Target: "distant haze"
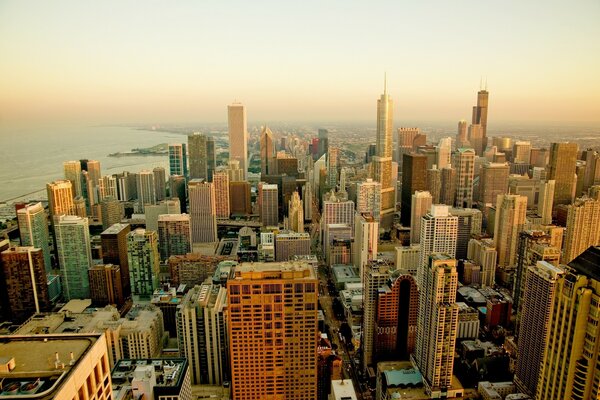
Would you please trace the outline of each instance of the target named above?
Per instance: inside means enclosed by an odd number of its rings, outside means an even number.
[[[246,104],[249,121],[375,121],[376,100],[383,89],[383,73],[388,72],[388,90],[394,101],[395,120],[456,121],[463,118],[469,120],[482,75],[490,93],[489,125],[503,121],[549,121],[590,122],[600,120],[600,2],[594,0],[571,2],[525,1],[483,2],[479,1],[379,2],[315,1],[291,2],[268,1],[250,2],[185,1],[175,2],[103,1],[5,1],[0,2],[0,124],[71,122],[96,124],[109,123],[133,123],[226,122],[226,105],[236,100]]]

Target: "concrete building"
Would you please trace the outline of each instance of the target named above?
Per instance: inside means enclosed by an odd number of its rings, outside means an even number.
[[[231,213],[230,206],[230,187],[229,176],[225,170],[221,170],[213,172],[213,183],[214,183],[216,211],[217,218],[229,218]]]
[[[263,226],[273,226],[277,227],[279,223],[279,208],[278,204],[279,198],[277,185],[273,184],[268,184],[261,182],[259,185],[258,202],[259,200],[259,210],[261,221]]]
[[[90,292],[88,270],[92,264],[88,219],[75,216],[68,216],[64,215],[57,218],[55,225],[55,238],[57,246],[57,254],[62,278],[63,296],[65,300],[89,298]]]
[[[131,228],[129,224],[114,224],[103,231],[100,236],[101,238],[102,254],[104,264],[110,264],[119,265],[121,273],[121,279],[123,290],[123,294],[125,298],[129,297],[131,293],[131,288],[129,272],[128,252],[127,243],[127,236],[130,232]]]
[[[475,163],[476,152],[471,148],[459,148],[455,154],[453,165],[456,170],[456,175],[457,179],[456,190],[455,207],[462,208],[471,208],[473,204],[474,183]]]
[[[230,211],[231,215],[236,216],[244,216],[252,214],[251,191],[251,187],[249,183],[244,181],[230,181],[229,188]]]
[[[567,218],[565,240],[564,248],[561,261],[563,263],[568,263],[586,250],[590,246],[595,246],[600,245],[600,226],[598,225],[600,221],[600,201],[587,198],[580,198],[567,207]]]
[[[417,191],[427,191],[427,157],[422,154],[415,154],[403,154],[402,163],[402,180],[401,203],[401,222],[403,226],[409,226],[411,222],[412,210],[412,196]]]
[[[537,209],[538,213],[542,219],[542,224],[547,225],[552,224],[552,215],[555,187],[556,181],[552,180],[547,181],[540,182],[539,195]]]
[[[154,167],[152,171],[154,180],[155,193],[156,201],[159,202],[164,200],[166,195],[166,175],[165,168],[161,167]]]
[[[75,215],[74,194],[72,184],[69,180],[58,180],[60,181],[55,181],[46,185],[48,201],[48,207],[51,218],[57,217],[61,215]],[[54,220],[52,220],[53,224]]]
[[[508,193],[509,167],[507,163],[498,163],[488,162],[482,165],[480,173],[478,201],[484,206],[491,206],[495,204],[498,196]]]
[[[369,214],[361,214],[357,213],[355,216],[354,227],[354,265],[358,268],[361,279],[363,279],[366,266],[369,262],[377,258],[377,249],[379,238],[379,223]]]
[[[188,177],[187,158],[187,147],[185,143],[180,144],[168,144],[169,161],[170,175],[179,175],[184,177]]]
[[[293,256],[300,255],[307,255],[311,254],[311,239],[309,233],[304,233],[291,232],[287,233],[280,233],[275,235],[275,261],[290,261]]]
[[[260,136],[260,149],[261,171],[261,176],[264,177],[270,175],[276,175],[276,167],[275,163],[276,155],[275,146],[273,140],[273,136],[271,131],[266,125],[262,129]]]
[[[419,265],[420,259],[420,245],[416,244],[418,245],[402,246],[395,247],[396,263],[395,262],[396,269],[401,271],[405,273],[411,274],[416,276]]]
[[[201,180],[190,180],[188,188],[192,235],[192,243],[209,243],[218,241],[217,233],[216,210],[216,201],[214,183]]]
[[[119,265],[108,264],[104,265],[95,265],[88,269],[90,289],[90,297],[93,304],[98,306],[115,305],[120,308],[124,303],[125,299],[122,283],[121,270]]]
[[[411,200],[411,216],[410,221],[411,233],[410,240],[411,244],[418,244],[420,240],[421,224],[422,217],[428,212],[432,204],[432,195],[427,191],[415,191]]]
[[[156,232],[139,228],[127,234],[128,261],[131,289],[132,294],[141,298],[149,298],[157,287],[159,283],[160,259],[158,248],[158,237]]]
[[[211,180],[211,172],[214,171],[215,167],[214,141],[205,135],[197,132],[188,135],[189,167],[189,179],[200,179]],[[212,154],[209,151],[212,145]]]
[[[576,182],[575,178],[578,147],[577,143],[552,143],[550,150],[550,159],[548,167],[548,180],[555,180],[554,206],[562,204],[569,204],[573,201],[575,194],[575,186]]]
[[[381,211],[381,183],[374,181],[370,178],[365,181],[356,183],[356,211],[360,213],[371,213],[376,220],[379,220]]]
[[[289,202],[288,209],[288,229],[289,229],[298,233],[304,233],[304,211],[303,200],[301,200],[299,195],[296,190],[292,195],[292,196]]]
[[[70,181],[73,189],[73,197],[78,197],[83,196],[82,179],[82,170],[80,161],[64,161],[63,165],[65,180]]]
[[[476,265],[480,267],[480,277],[479,281],[482,286],[494,286],[495,282],[495,277],[497,262],[497,253],[496,248],[492,239],[471,239],[468,244],[467,259],[473,261]]]
[[[524,229],[527,207],[527,198],[523,196],[506,194],[497,196],[496,211],[494,226],[494,242],[498,255],[498,266],[503,267],[510,266],[514,266],[516,262],[517,249],[519,233]]]
[[[191,252],[191,235],[190,216],[186,214],[164,214],[159,216],[158,221],[158,233],[160,257],[163,261],[168,259],[171,255],[184,255]]]
[[[147,170],[141,170],[136,176],[137,193],[137,197],[138,211],[142,214],[146,205],[152,205],[156,204],[156,190],[154,180],[154,172]]]
[[[314,400],[317,395],[317,314],[318,280],[313,268],[304,263],[242,263],[233,268],[227,285],[228,295],[228,316],[227,320],[231,366],[232,398],[248,400],[276,397],[292,399]],[[284,316],[290,310],[294,310],[295,317],[291,319]],[[272,370],[277,372],[277,376],[267,372]]]
[[[239,167],[242,172],[242,176],[240,180],[246,180],[248,168],[248,150],[247,146],[248,138],[246,114],[245,106],[240,103],[234,103],[228,106],[228,119],[229,141],[230,146],[229,153],[229,157],[230,161],[235,160],[239,162]]]
[[[105,230],[114,224],[120,223],[125,216],[125,212],[124,208],[123,203],[115,198],[108,196],[103,199],[100,203],[100,213],[102,222],[102,226]]]

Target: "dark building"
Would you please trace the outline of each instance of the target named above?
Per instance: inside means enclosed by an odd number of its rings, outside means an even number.
[[[170,197],[177,197],[180,201],[181,213],[187,213],[187,202],[186,181],[184,176],[180,175],[171,175],[169,181],[169,186],[170,192],[169,190]]]
[[[114,304],[119,308],[124,304],[125,300],[123,293],[123,290],[120,265],[107,264],[105,265],[93,265],[88,271],[89,276],[90,292],[92,303],[97,306],[105,306],[110,304]]]
[[[278,174],[282,175],[286,175],[296,177],[298,177],[298,159],[290,157],[290,158],[275,158],[276,164],[276,169]]]
[[[232,216],[243,216],[247,215],[252,214],[251,193],[251,188],[249,183],[245,181],[235,181],[229,183],[230,208],[230,212]]]
[[[411,216],[411,210],[412,196],[415,191],[427,191],[427,157],[422,154],[414,154],[403,154],[401,205],[401,222],[403,226],[410,226]]]
[[[124,298],[129,298],[131,291],[127,247],[127,236],[131,229],[130,225],[126,224],[114,224],[103,232],[101,234],[101,242],[103,258],[103,262],[106,264],[110,264],[119,265],[122,285],[123,295]]]

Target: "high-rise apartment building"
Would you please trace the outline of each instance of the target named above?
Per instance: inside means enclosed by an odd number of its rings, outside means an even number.
[[[248,138],[245,106],[240,103],[234,103],[228,106],[228,118],[229,140],[230,147],[229,152],[229,160],[237,160],[242,173],[242,180],[246,180],[248,165],[247,157],[248,151],[247,146]]]
[[[477,155],[483,155],[485,149],[483,142],[484,141],[483,134],[483,127],[479,124],[471,124],[468,128],[468,137],[469,147],[472,148]]]
[[[455,204],[456,190],[456,169],[451,167],[441,169],[441,182],[440,203],[451,206]]]
[[[171,198],[178,198],[180,202],[181,212],[187,212],[187,194],[186,181],[184,176],[180,175],[175,176],[173,174],[169,179],[169,192]]]
[[[36,313],[49,311],[51,307],[48,288],[47,275],[44,263],[44,255],[42,249],[31,246],[25,247],[10,247],[0,253],[0,280],[3,289],[0,298],[3,304],[3,309],[7,306],[11,318],[15,322],[22,322]]]
[[[384,92],[377,101],[377,112],[376,155],[373,159],[373,179],[381,184],[381,213],[384,220],[383,222],[385,226],[390,226],[392,221],[392,214],[395,210],[395,185],[392,181],[392,141],[393,119],[393,102],[387,93],[387,84],[384,85]]]
[[[480,266],[480,284],[483,286],[494,286],[495,282],[495,274],[497,262],[497,252],[492,239],[471,239],[468,244],[467,255],[468,260],[473,261],[476,265]]]
[[[589,246],[596,246],[600,245],[600,201],[587,198],[580,198],[567,207],[567,217],[565,241],[561,263],[568,263],[586,250]]]
[[[124,204],[115,198],[109,196],[100,202],[101,217],[103,229],[107,229],[114,224],[119,223],[125,216]]]
[[[467,133],[467,121],[465,120],[461,120],[458,122],[458,126],[456,140],[456,148],[467,147],[469,145]]]
[[[564,274],[564,270],[545,261],[539,261],[534,265],[528,266],[525,277],[522,312],[520,322],[520,334],[517,341],[518,349],[518,355],[515,368],[515,383],[521,392],[534,396],[536,392],[541,364],[547,341],[552,305],[554,298],[557,281]]]
[[[523,230],[526,218],[527,204],[527,197],[523,196],[506,194],[497,196],[496,211],[494,225],[494,241],[496,249],[498,253],[498,266],[503,267],[510,266],[514,266],[516,262],[517,250],[519,233]]]
[[[540,182],[538,205],[537,210],[542,219],[542,224],[547,225],[552,224],[552,215],[555,187],[556,181],[552,180]]]
[[[300,255],[310,255],[311,253],[310,249],[311,245],[311,238],[309,233],[304,233],[290,232],[288,233],[280,233],[275,235],[275,261],[287,261],[291,260],[293,256]]]
[[[169,165],[170,175],[180,175],[186,177],[188,176],[187,161],[187,147],[185,143],[179,144],[168,144],[169,161]]]
[[[209,171],[210,169],[214,170],[214,151],[212,160],[209,160],[208,143],[210,139],[205,135],[199,133],[195,133],[188,136],[189,166],[189,179],[202,179],[209,180]]]
[[[192,288],[186,295],[177,309],[176,315],[179,347],[180,355],[188,359],[190,364],[192,383],[196,385],[203,384],[220,385],[229,379],[229,362],[228,339],[226,323],[227,289],[221,286],[206,282]]]
[[[63,163],[65,180],[70,181],[73,189],[73,197],[83,196],[82,183],[82,170],[80,161],[67,161]]]
[[[110,264],[119,265],[124,296],[126,299],[131,293],[128,257],[127,236],[130,232],[131,228],[129,224],[122,224],[118,223],[112,225],[100,234],[103,260],[104,264]]]
[[[118,200],[117,182],[117,178],[112,175],[104,175],[98,182],[98,201],[100,202],[106,198],[111,197]]]
[[[482,150],[485,150],[487,146],[487,125],[489,92],[486,90],[480,90],[477,95],[477,105],[473,107],[472,120],[472,124],[476,124],[481,125],[482,135]]]
[[[88,270],[90,287],[90,297],[94,305],[99,306],[105,306],[111,304],[121,307],[124,303],[125,299],[123,291],[121,272],[120,266],[111,264],[105,264],[101,265],[94,265]]]
[[[422,375],[426,392],[434,399],[443,396],[454,397],[460,389],[456,390],[452,386],[455,345],[458,325],[458,314],[459,308],[456,302],[456,295],[458,283],[457,262],[450,255],[439,253],[434,253],[428,256],[427,269],[423,275],[423,282],[419,295],[419,309],[416,346],[414,359]]]
[[[147,170],[142,170],[136,175],[136,179],[138,208],[140,212],[144,212],[144,207],[147,205],[152,205],[156,204],[156,192],[154,180],[154,172]]]
[[[289,229],[298,233],[304,233],[304,210],[303,201],[296,190],[292,195],[292,196],[289,202],[288,209],[288,227]]]
[[[530,141],[516,141],[513,145],[512,155],[513,163],[526,164],[530,164],[531,149],[532,147]]]
[[[213,172],[213,181],[215,192],[216,214],[218,218],[229,218],[231,212],[230,207],[230,183],[229,176],[225,170],[221,170]]]
[[[271,130],[266,126],[264,126],[261,132],[260,137],[260,148],[261,170],[261,176],[276,175],[275,166],[275,160],[276,156],[275,145],[273,141],[273,136]]]
[[[493,163],[487,162],[481,166],[480,174],[478,202],[483,206],[491,206],[495,204],[497,200],[497,196],[508,193],[509,169],[508,163]]]
[[[436,152],[436,164],[438,169],[444,168],[451,165],[451,161],[452,143],[452,137],[445,137],[440,139],[436,147],[435,146]]]
[[[261,221],[263,226],[278,226],[279,221],[278,200],[279,198],[277,185],[261,182],[259,185],[258,199],[259,203],[259,212]]]
[[[152,171],[154,180],[155,194],[155,198],[157,202],[163,201],[166,196],[166,173],[164,167],[155,167]]]
[[[455,258],[458,260],[467,258],[469,240],[474,236],[478,236],[481,234],[483,217],[481,211],[473,208],[450,208],[450,214],[458,218],[457,233],[456,254]]]
[[[90,237],[88,219],[75,216],[60,216],[55,223],[55,235],[57,247],[57,254],[62,278],[63,296],[65,300],[89,298],[90,294],[88,270],[92,264]]]
[[[372,215],[367,213],[355,213],[354,230],[354,264],[359,270],[362,282],[364,275],[364,270],[369,262],[377,258],[377,252],[379,236],[379,225],[378,221],[374,219]]]
[[[163,214],[158,217],[158,233],[160,257],[162,261],[166,260],[172,255],[184,255],[190,253],[192,249],[191,242],[191,237],[190,216],[186,214]]]
[[[48,206],[51,218],[57,217],[61,215],[75,215],[75,208],[73,200],[74,197],[72,183],[68,180],[58,180],[60,181],[55,181],[46,185],[49,206]]]
[[[475,172],[475,150],[468,148],[459,148],[455,154],[453,164],[457,171],[456,176],[457,181],[456,188],[456,195],[455,206],[462,208],[471,208],[473,204],[474,170]]]
[[[554,400],[565,399],[597,399],[600,395],[600,384],[598,364],[600,360],[600,324],[598,323],[600,311],[600,274],[598,268],[600,264],[600,248],[591,247],[569,263],[565,273],[556,284],[552,310],[549,318],[548,339],[546,343],[537,388],[536,399]]]
[[[317,395],[317,340],[318,336],[317,317],[318,280],[313,267],[305,263],[296,262],[292,263],[243,263],[233,267],[227,284],[228,298],[227,326],[228,330],[231,371],[231,393],[234,400],[256,400],[270,398],[313,400]],[[291,312],[295,317],[289,318]]]
[[[381,211],[381,183],[368,178],[366,181],[358,182],[356,185],[356,211],[359,213],[371,213],[376,220],[379,220]]]
[[[442,253],[447,254],[454,258],[456,253],[457,238],[458,230],[458,217],[450,214],[450,207],[445,205],[432,205],[430,211],[421,220],[420,252],[419,263],[417,273],[417,281],[421,289],[424,283],[423,279],[428,267],[429,257],[432,253]]]
[[[160,263],[157,232],[139,228],[132,231],[127,234],[127,244],[128,260],[131,289],[132,294],[141,298],[148,298],[152,296],[159,283]]]
[[[555,180],[554,206],[562,204],[569,204],[573,201],[575,194],[575,186],[576,182],[575,178],[578,148],[577,143],[552,143],[550,150],[550,159],[548,167],[548,180]]]
[[[401,211],[400,218],[402,225],[406,227],[410,225],[412,212],[411,210],[412,202],[412,195],[417,191],[427,191],[427,159],[426,155],[413,153],[414,154],[405,154],[403,155],[401,203]]]
[[[422,134],[419,128],[413,127],[400,127],[397,131],[397,160],[402,168],[402,162],[403,154],[408,154],[412,152],[417,150],[420,145],[426,145],[426,136]]]
[[[432,204],[432,197],[430,193],[426,191],[415,191],[411,199],[410,238],[410,244],[418,244],[420,240],[421,228],[421,219],[429,210]]]
[[[214,183],[208,182],[201,180],[191,180],[188,187],[189,193],[189,202],[192,233],[192,243],[206,243],[218,241],[217,233],[216,212],[216,205]]]
[[[21,246],[31,246],[42,249],[44,256],[44,263],[47,273],[52,272],[52,266],[50,254],[48,219],[44,208],[40,202],[28,204],[17,211],[17,220],[18,222]]]

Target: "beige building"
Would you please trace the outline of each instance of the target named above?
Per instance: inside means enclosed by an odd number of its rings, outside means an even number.
[[[216,210],[216,201],[214,183],[194,179],[189,182],[188,190],[189,196],[189,212],[191,217],[192,239],[192,243],[209,243],[218,241],[217,233]]]
[[[417,244],[420,242],[421,226],[421,220],[424,215],[426,215],[430,208],[432,203],[432,195],[427,191],[415,191],[412,197],[411,206],[410,233],[410,244]]]
[[[574,197],[575,193],[576,178],[575,178],[578,147],[577,143],[552,143],[550,151],[550,159],[548,167],[548,180],[555,180],[554,205],[565,204],[571,203]]]
[[[455,154],[454,158],[453,167],[457,169],[456,176],[457,181],[456,188],[455,206],[462,208],[471,208],[473,204],[473,194],[475,165],[475,158],[476,154],[474,150],[470,148],[459,148]]]
[[[55,181],[46,185],[49,205],[48,206],[50,214],[52,218],[62,215],[75,215],[74,195],[73,191],[72,184],[69,180],[58,180],[60,181]]]
[[[377,258],[377,252],[379,236],[379,223],[369,214],[362,214],[356,213],[354,225],[354,264],[359,270],[361,281],[364,277],[364,270],[369,262]]]
[[[372,213],[375,219],[379,220],[381,211],[381,183],[374,181],[370,178],[365,181],[356,183],[356,211],[360,213]]]
[[[229,176],[225,170],[214,171],[213,177],[213,181],[215,193],[216,212],[217,218],[229,218],[230,214],[230,203],[229,180]]]
[[[290,200],[288,204],[288,229],[289,229],[298,233],[304,233],[304,211],[303,200],[301,200],[299,195],[296,190],[292,195]]]
[[[290,232],[288,233],[280,233],[275,235],[275,261],[289,261],[294,255],[307,255],[311,254],[310,247],[311,249],[311,239],[309,233],[304,233]]]
[[[317,397],[317,342],[318,336],[317,317],[318,280],[312,266],[301,262],[280,263],[243,263],[233,267],[227,286],[229,311],[227,319],[231,365],[232,399],[255,400],[270,398],[313,400]]]
[[[526,218],[527,204],[527,198],[523,196],[505,194],[497,196],[496,210],[494,226],[494,242],[498,255],[498,266],[503,267],[510,266],[514,266],[516,262],[517,249],[519,233],[523,230]]]
[[[235,160],[239,162],[239,167],[242,172],[241,180],[246,180],[248,165],[247,155],[248,151],[247,145],[248,139],[246,111],[245,106],[240,103],[234,103],[228,106],[228,119],[229,141],[230,144],[229,155],[230,160]]]
[[[385,83],[384,88],[384,92],[377,101],[377,113],[376,154],[373,158],[373,179],[381,184],[381,213],[383,218],[389,219],[391,225],[391,215],[395,210],[395,184],[392,180],[392,152],[393,108],[393,102],[387,92],[387,86]]]
[[[579,198],[574,204],[567,206],[567,221],[564,248],[562,258],[562,263],[568,263],[584,251],[590,246],[600,245],[600,201],[594,200],[587,198]]]
[[[491,206],[495,204],[498,195],[502,195],[508,192],[509,165],[505,163],[488,163],[483,164],[480,171],[479,192],[478,201],[484,206]]]

